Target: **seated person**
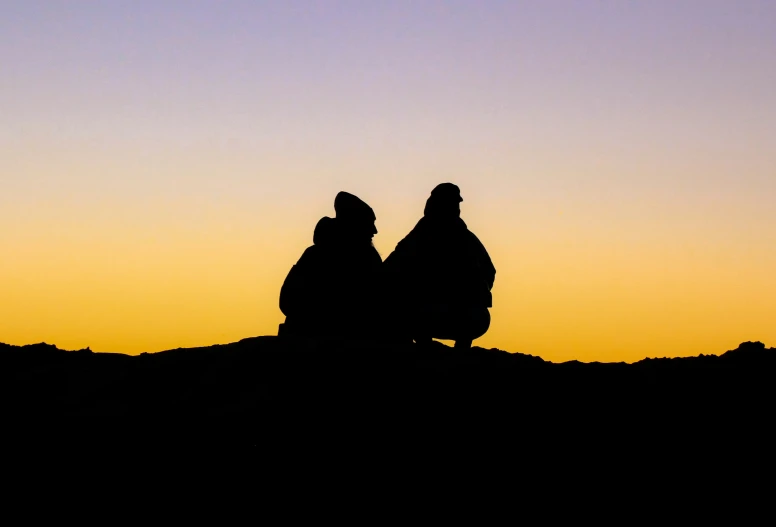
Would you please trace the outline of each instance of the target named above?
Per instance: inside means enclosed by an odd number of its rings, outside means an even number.
[[[367,204],[352,194],[341,192],[335,198],[336,218],[325,217],[319,220],[314,233],[312,246],[305,250],[298,262],[292,268],[286,278],[280,292],[280,309],[287,317],[279,332],[283,336],[291,335],[313,337],[327,336],[364,337],[372,334],[379,319],[375,314],[382,260],[371,241],[376,232],[374,211]]]
[[[426,204],[424,216],[388,257],[384,265],[389,287],[394,294],[392,299],[394,315],[403,318],[403,330],[417,343],[429,343],[432,338],[454,340],[457,348],[469,348],[473,340],[483,335],[490,326],[490,314],[488,308],[492,306],[491,290],[494,283],[496,271],[485,248],[460,217],[460,192],[457,186],[450,183],[443,183],[434,188]]]

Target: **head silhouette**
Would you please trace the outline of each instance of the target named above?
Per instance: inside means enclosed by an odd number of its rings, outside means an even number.
[[[330,245],[336,242],[336,220],[327,216],[320,219],[315,228],[313,238],[313,243],[316,245]]]
[[[370,206],[356,196],[346,192],[340,191],[335,198],[334,206],[336,214],[336,219],[339,223],[343,234],[348,238],[354,241],[361,242],[370,242],[377,231],[375,224],[376,218],[374,212]]]
[[[431,194],[426,203],[424,211],[425,216],[436,219],[450,219],[460,217],[460,204],[463,200],[460,195],[460,191],[459,187],[451,183],[443,183],[436,186],[431,192]]]

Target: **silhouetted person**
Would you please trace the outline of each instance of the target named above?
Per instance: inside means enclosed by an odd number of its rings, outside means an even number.
[[[496,271],[484,246],[460,217],[460,190],[455,184],[443,183],[433,189],[424,209],[424,216],[388,257],[384,263],[393,296],[394,309],[398,316],[405,317],[403,324],[406,332],[418,343],[428,343],[434,338],[455,340],[455,347],[469,348],[473,340],[483,335],[490,326],[490,314],[488,308],[492,306],[491,290],[493,286]]]
[[[380,318],[376,313],[380,284],[382,260],[372,243],[372,238],[377,232],[374,212],[367,204],[355,196],[346,192],[339,192],[334,203],[336,218],[322,217],[316,226],[311,247],[307,248],[299,260],[292,268],[286,278],[280,292],[280,308],[287,318],[281,327],[280,334],[314,337],[323,336],[345,336],[362,337],[374,335]]]

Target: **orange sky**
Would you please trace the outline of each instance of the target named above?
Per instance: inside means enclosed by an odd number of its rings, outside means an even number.
[[[110,6],[84,2],[54,3],[19,0],[0,19],[0,58],[4,82],[0,91],[0,342],[23,344],[45,341],[65,348],[132,353],[230,342],[254,335],[274,334],[282,317],[276,302],[284,275],[310,243],[316,220],[332,213],[335,193],[344,189],[368,201],[378,216],[375,244],[384,258],[420,218],[427,194],[438,182],[451,181],[462,187],[462,217],[486,245],[497,268],[491,330],[475,344],[538,355],[548,360],[633,361],[649,356],[680,356],[722,352],[750,339],[776,346],[776,207],[776,62],[776,6],[758,1],[587,3],[568,1],[513,3],[398,2],[364,5],[338,1],[330,4],[143,2]]]

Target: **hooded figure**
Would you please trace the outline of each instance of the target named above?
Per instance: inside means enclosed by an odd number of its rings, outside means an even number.
[[[370,336],[374,331],[379,318],[374,314],[382,260],[372,243],[372,238],[376,232],[374,211],[367,204],[352,194],[340,191],[335,198],[336,218],[322,217],[316,226],[313,238],[313,245],[307,248],[297,263],[291,268],[280,291],[280,309],[287,318],[281,326],[279,334],[315,337],[320,336]]]
[[[407,333],[418,343],[426,343],[435,338],[455,340],[457,347],[468,348],[473,340],[483,335],[491,324],[488,308],[492,306],[491,290],[494,283],[496,270],[484,246],[460,217],[460,191],[456,185],[444,182],[433,189],[424,209],[424,216],[388,257],[385,262],[385,268],[392,292],[395,312],[404,318],[403,325]]]

